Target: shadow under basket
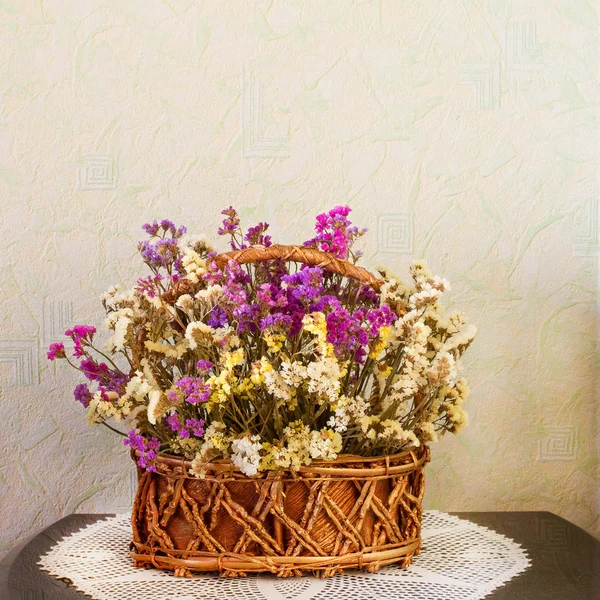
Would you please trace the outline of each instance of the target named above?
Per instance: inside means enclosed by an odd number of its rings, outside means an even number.
[[[204,478],[198,478],[190,472],[191,463],[181,458],[162,455],[156,460],[156,472],[138,470],[139,483],[132,514],[133,540],[129,549],[135,565],[170,570],[177,576],[187,576],[197,572],[218,572],[222,577],[269,571],[282,577],[311,573],[326,578],[347,569],[362,569],[373,572],[386,565],[408,566],[420,549],[424,468],[429,460],[429,448],[424,446],[398,455],[373,458],[343,455],[330,462],[315,462],[297,471],[262,472],[253,477],[244,476],[226,459],[209,464]]]

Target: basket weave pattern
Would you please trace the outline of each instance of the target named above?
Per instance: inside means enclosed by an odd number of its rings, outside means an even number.
[[[423,468],[429,459],[429,449],[425,446],[417,450],[383,458],[339,457],[336,461],[312,464],[297,471],[270,472],[248,477],[236,471],[229,460],[218,461],[209,466],[205,478],[197,478],[189,473],[190,464],[182,459],[161,457],[156,461],[157,473],[139,471],[140,479],[132,516],[133,536],[131,554],[137,567],[143,565],[172,570],[180,577],[196,571],[217,571],[225,577],[253,572],[271,572],[283,577],[310,572],[326,577],[350,568],[362,568],[371,572],[391,563],[407,566],[419,551],[424,483]]]

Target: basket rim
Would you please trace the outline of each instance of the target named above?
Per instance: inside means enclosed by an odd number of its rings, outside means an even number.
[[[166,550],[164,555],[154,553],[144,554],[149,549],[142,544],[132,543],[129,553],[133,560],[142,563],[149,563],[160,568],[171,568],[184,567],[194,571],[214,571],[224,569],[241,572],[277,572],[277,567],[284,567],[284,570],[307,569],[325,570],[337,565],[347,568],[354,568],[376,562],[381,566],[397,562],[399,558],[411,555],[421,547],[420,535],[398,543],[388,544],[381,546],[365,548],[361,551],[340,555],[287,556],[247,555],[230,552],[200,552],[176,551],[175,554],[194,554],[193,558],[187,558],[170,555],[174,550]]]
[[[336,459],[329,461],[315,461],[307,466],[302,466],[293,472],[300,474],[334,475],[359,477],[362,475],[371,477],[392,475],[409,472],[424,467],[429,461],[429,447],[426,443],[396,454],[372,457],[363,457],[351,454],[340,454]],[[163,465],[180,469],[184,472],[191,470],[192,461],[181,456],[159,453],[155,461]],[[211,471],[242,474],[240,469],[234,465],[230,459],[219,459],[204,465],[206,472]],[[331,466],[338,464],[366,463],[370,464],[380,462],[383,466],[355,467],[348,466],[342,467]],[[291,469],[282,469],[278,471],[270,471],[265,473],[289,473]],[[138,450],[131,450],[132,457],[140,455]],[[255,476],[247,479],[259,478]],[[411,461],[406,462],[409,457]],[[263,474],[260,478],[264,478]]]

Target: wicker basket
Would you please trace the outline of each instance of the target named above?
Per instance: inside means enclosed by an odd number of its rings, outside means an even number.
[[[190,473],[191,463],[181,458],[161,456],[156,461],[156,473],[138,470],[139,484],[132,515],[133,539],[130,553],[136,565],[172,570],[177,576],[187,576],[194,572],[215,571],[224,576],[242,575],[253,572],[271,572],[282,577],[300,575],[309,571],[323,578],[353,567],[374,571],[385,565],[396,564],[407,566],[419,551],[424,483],[423,469],[429,458],[429,448],[425,446],[399,455],[373,458],[346,455],[329,462],[314,462],[298,471],[262,472],[253,477],[242,475],[229,460],[216,461],[207,466],[205,477],[200,479]],[[243,264],[274,260],[292,261],[317,266],[353,279],[378,291],[381,281],[367,270],[314,248],[274,245],[269,247],[257,246],[218,255],[214,260],[219,268],[231,260]],[[163,296],[170,303],[188,290],[176,287]]]
[[[388,564],[410,565],[413,556],[419,552],[424,482],[423,468],[429,459],[429,448],[425,446],[417,450],[382,458],[343,456],[332,462],[316,462],[295,472],[261,473],[253,477],[242,475],[227,459],[209,464],[205,478],[200,479],[189,473],[190,463],[180,458],[160,456],[156,462],[157,472],[139,471],[139,484],[132,515],[133,538],[131,555],[137,566],[145,565],[174,571],[175,575],[184,576],[196,571],[215,571],[228,576],[253,572],[271,572],[283,577],[310,572],[326,577],[350,568],[362,568],[372,572]]]

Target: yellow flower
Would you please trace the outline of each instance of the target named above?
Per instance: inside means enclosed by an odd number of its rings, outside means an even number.
[[[255,386],[251,378],[245,377],[237,382],[234,386],[234,395],[239,396],[246,395],[253,390]]]
[[[242,348],[240,348],[233,352],[226,352],[224,356],[224,365],[227,370],[232,371],[234,367],[240,364],[244,361],[244,352]]]
[[[393,369],[392,365],[379,364],[379,376],[385,378],[389,377],[392,373]]]
[[[378,338],[372,345],[369,353],[369,357],[375,359],[381,354],[388,344],[388,340],[391,330],[390,326],[385,326],[380,329],[379,333]]]
[[[267,344],[268,348],[272,353],[276,353],[282,350],[283,345],[287,339],[285,335],[281,334],[264,334],[264,338]]]

